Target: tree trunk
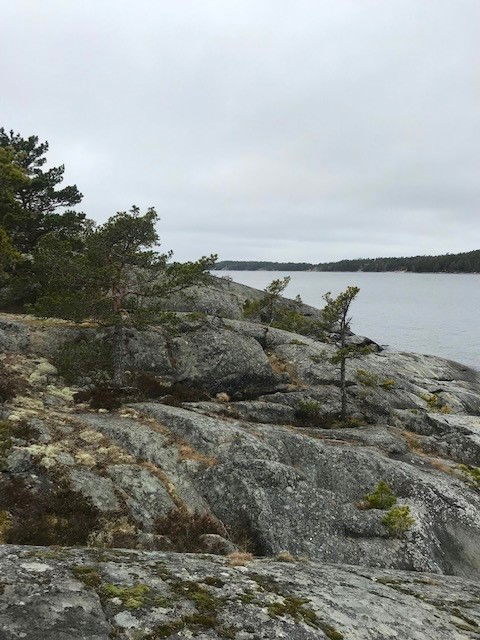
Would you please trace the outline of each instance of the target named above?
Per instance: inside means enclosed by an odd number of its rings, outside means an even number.
[[[112,353],[113,375],[113,381],[115,385],[120,387],[124,386],[125,380],[126,356],[126,341],[125,328],[123,324],[119,324],[114,327],[112,338]]]
[[[346,358],[342,358],[340,365],[340,377],[341,399],[341,413],[340,417],[342,421],[345,421],[347,416],[347,404],[346,377]]]
[[[340,378],[341,400],[341,412],[340,417],[342,422],[346,420],[347,414],[347,401],[346,378],[346,358],[343,356],[340,363]],[[343,314],[340,327],[340,344],[342,351],[345,347],[346,343],[346,334],[347,330],[346,321],[346,314],[348,310],[347,308]]]

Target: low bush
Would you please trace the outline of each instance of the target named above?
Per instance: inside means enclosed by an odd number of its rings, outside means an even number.
[[[300,427],[323,429],[331,429],[354,428],[364,426],[364,422],[355,416],[347,416],[343,421],[340,417],[338,413],[324,413],[322,409],[322,405],[316,401],[312,400],[301,400],[295,411],[295,424]]]
[[[0,403],[10,400],[20,392],[24,384],[20,377],[9,371],[3,362],[0,362]]]
[[[311,400],[301,400],[299,403],[295,411],[295,417],[299,425],[308,427],[312,426],[314,427],[319,426],[323,418],[321,406],[317,401]]]
[[[157,534],[167,536],[171,541],[176,551],[183,552],[199,552],[203,551],[200,537],[205,534],[216,534],[225,538],[229,537],[227,529],[223,523],[210,513],[207,512],[191,511],[186,508],[176,508],[172,509],[164,516],[156,519],[155,528]]]
[[[391,378],[381,378],[373,372],[362,369],[357,369],[355,376],[359,383],[365,386],[373,388],[379,387],[385,390],[390,390],[396,385],[395,381]]]
[[[307,335],[311,329],[312,320],[297,311],[289,309],[282,309],[277,312],[276,317],[272,323],[273,327],[294,333],[303,335]]]
[[[18,422],[5,420],[0,422],[0,471],[3,469],[6,457],[8,454],[14,443],[14,439],[31,440],[33,435],[30,427],[23,422]]]
[[[356,379],[365,386],[372,387],[376,387],[379,383],[379,377],[375,373],[362,369],[358,369],[355,374]]]
[[[420,397],[426,402],[428,410],[432,412],[439,412],[445,414],[451,413],[451,408],[446,404],[442,404],[440,398],[435,394],[424,394]]]
[[[384,510],[389,509],[395,505],[397,501],[397,499],[389,485],[385,481],[380,481],[377,485],[372,493],[366,495],[362,503],[361,504],[364,509],[380,509]]]
[[[99,514],[92,504],[83,497],[69,489],[58,484],[52,484],[49,488],[42,486],[40,493],[27,486],[24,480],[19,478],[12,478],[3,483],[0,492],[0,512],[7,513],[10,520],[8,530],[4,533],[5,541],[10,544],[49,546],[53,545],[66,546],[85,545],[91,532],[98,526]]]
[[[77,392],[73,395],[75,403],[81,403],[88,402],[91,408],[113,410],[118,408],[127,400],[134,399],[121,389],[104,384],[106,385],[98,385],[92,389],[88,389]]]
[[[396,537],[401,538],[415,523],[415,518],[411,515],[409,506],[403,505],[405,506],[394,506],[387,512],[382,520],[383,525],[386,527],[391,537]]]
[[[59,350],[53,358],[53,363],[60,374],[68,384],[76,383],[79,379],[87,377],[96,381],[100,380],[104,381],[110,379],[113,371],[111,345],[105,340],[85,336],[70,342],[66,342]]]
[[[193,402],[205,400],[210,400],[210,396],[205,389],[191,385],[179,382],[174,382],[170,386],[153,374],[146,372],[142,372],[136,376],[134,384],[141,397],[152,398],[164,398],[163,403],[177,406],[184,402]]]

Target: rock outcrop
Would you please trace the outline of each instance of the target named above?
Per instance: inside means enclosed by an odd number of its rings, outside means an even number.
[[[270,638],[478,638],[478,588],[467,580],[480,577],[480,373],[462,365],[436,357],[379,349],[349,365],[347,378],[352,421],[343,425],[331,419],[340,404],[336,368],[331,364],[332,344],[240,319],[243,300],[260,293],[227,281],[218,283],[204,297],[192,295],[193,315],[179,299],[175,330],[156,327],[128,333],[127,366],[133,376],[141,375],[144,387],[108,409],[87,400],[94,381],[80,373],[78,383],[67,383],[55,366],[69,344],[89,344],[100,355],[111,336],[105,328],[0,314],[0,363],[11,388],[0,405],[0,543],[86,546],[98,548],[86,551],[2,547],[0,620],[9,634],[0,638],[109,638],[193,637]],[[235,568],[222,558],[157,553],[104,551],[110,547],[231,555],[237,548],[264,557],[305,558],[288,565],[266,559]],[[190,583],[212,578],[199,592],[209,601],[214,595],[222,604],[221,611],[207,612],[214,621],[208,630],[200,620],[199,602],[175,587],[181,603],[172,604],[170,577]],[[367,498],[382,482],[387,484],[399,509],[387,518],[391,505],[369,504]],[[43,620],[24,637],[23,613]],[[86,587],[76,566],[95,567]],[[147,609],[125,606],[123,598],[140,599]],[[15,609],[14,598],[29,603],[25,609]],[[40,583],[47,587],[46,600],[37,594]],[[302,311],[313,317],[320,312],[306,307]],[[398,517],[405,526],[396,528]]]

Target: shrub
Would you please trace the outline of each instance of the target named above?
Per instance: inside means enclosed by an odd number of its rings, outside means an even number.
[[[426,402],[428,410],[434,412],[439,412],[445,414],[451,413],[451,408],[446,404],[442,405],[439,397],[435,394],[424,394],[420,397]]]
[[[0,402],[4,402],[12,399],[21,390],[23,383],[20,377],[9,371],[3,362],[0,362]]]
[[[460,471],[464,474],[467,481],[473,488],[480,490],[480,467],[477,467],[463,464],[458,467]]]
[[[279,562],[290,563],[295,563],[297,562],[297,558],[287,551],[280,551],[275,558],[275,560]]]
[[[115,519],[101,518],[99,525],[89,536],[87,542],[88,546],[103,548],[137,548],[137,530],[134,524],[126,516],[116,517]]]
[[[6,421],[0,421],[0,470],[2,469],[5,459],[13,445],[13,439],[16,438],[26,440],[30,440],[32,437],[32,430],[28,425],[22,422]]]
[[[396,385],[395,380],[389,378],[385,378],[381,379],[378,375],[372,372],[362,369],[358,369],[355,374],[358,381],[365,386],[370,387],[380,387],[385,390],[390,390]]]
[[[311,400],[301,400],[298,405],[295,412],[295,416],[298,422],[302,426],[317,426],[320,424],[322,417],[321,405],[317,401]]]
[[[123,399],[121,392],[117,389],[106,386],[99,386],[92,390],[90,402],[90,406],[95,409],[104,408],[102,409],[113,410],[118,408],[122,405]]]
[[[134,383],[139,392],[141,397],[154,398],[163,398],[163,403],[177,406],[184,402],[193,402],[205,400],[209,400],[210,396],[207,391],[202,388],[175,381],[171,386],[167,384],[153,374],[146,372],[142,372],[136,376]]]
[[[0,511],[0,544],[6,544],[8,541],[8,536],[9,532],[12,527],[12,519],[7,511]]]
[[[369,387],[376,387],[380,381],[378,377],[375,373],[362,369],[358,369],[355,375],[356,379],[362,384]]]
[[[69,384],[77,382],[81,377],[87,377],[99,380],[103,380],[110,379],[113,370],[111,345],[107,341],[97,339],[90,337],[81,337],[81,338],[70,342],[66,342],[57,353],[53,359],[53,363],[56,367],[59,373],[64,379]]]
[[[181,508],[177,507],[172,509],[164,516],[157,519],[155,525],[155,529],[157,534],[169,537],[176,551],[183,552],[201,552],[203,549],[200,539],[203,534],[216,534],[225,538],[229,537],[226,527],[223,523],[210,513],[196,511],[192,512],[186,508]]]
[[[75,403],[89,402],[91,408],[113,410],[119,408],[127,398],[122,390],[105,384],[104,385],[100,384],[92,389],[83,390],[75,393],[73,396]]]
[[[310,427],[320,429],[330,429],[353,428],[363,426],[364,422],[358,418],[353,416],[347,416],[343,421],[337,413],[323,413],[321,404],[313,400],[301,400],[295,411],[295,417],[297,426],[304,427]]]
[[[98,523],[98,512],[89,501],[71,490],[60,485],[42,486],[40,493],[34,491],[27,486],[24,480],[18,478],[8,480],[2,485],[0,493],[0,511],[8,512],[11,524],[5,533],[6,543],[13,544],[48,546],[55,545],[66,546],[85,545],[91,531],[95,529]]]
[[[251,318],[256,316],[261,312],[262,306],[261,300],[254,300],[246,299],[243,305],[243,316],[246,318]]]
[[[385,481],[380,481],[377,485],[372,493],[366,495],[362,504],[363,508],[370,509],[380,509],[384,510],[389,509],[395,505],[397,499],[389,485]]]
[[[277,312],[275,320],[271,323],[273,327],[294,333],[307,335],[312,321],[302,314],[297,311],[289,309],[282,309]]]
[[[393,507],[387,512],[382,520],[382,522],[387,529],[390,536],[400,538],[415,524],[415,520],[411,514],[409,506],[403,505],[405,506],[397,506]]]
[[[365,425],[365,421],[360,418],[353,416],[347,416],[344,420],[338,419],[334,420],[330,428],[357,428]]]

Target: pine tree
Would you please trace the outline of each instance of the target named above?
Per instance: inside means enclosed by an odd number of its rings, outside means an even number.
[[[113,329],[113,348],[114,382],[118,385],[124,385],[127,343],[126,329],[130,327],[143,327],[149,323],[161,321],[164,314],[164,299],[173,293],[205,280],[209,277],[207,271],[217,259],[214,255],[202,258],[196,262],[170,263],[172,252],[160,253],[154,248],[160,243],[155,227],[159,217],[152,207],[142,216],[136,206],[128,212],[119,212],[103,224],[86,232],[83,248],[80,252],[73,242],[58,234],[49,234],[39,242],[33,254],[33,267],[41,284],[37,301],[32,307],[32,311],[39,316],[52,316],[79,321],[90,319]]]
[[[283,278],[275,279],[268,285],[264,288],[264,296],[260,299],[254,300],[246,299],[243,309],[245,317],[249,317],[258,316],[265,324],[272,325],[276,317],[278,310],[278,305],[281,295],[288,285],[290,281],[290,275]]]
[[[0,226],[0,285],[4,285],[8,277],[7,270],[20,260],[21,257],[19,253],[12,244],[11,240],[5,230]]]
[[[347,360],[351,358],[355,358],[370,352],[370,348],[353,344],[348,344],[348,337],[351,332],[350,326],[352,318],[348,316],[350,307],[360,290],[358,287],[350,286],[335,298],[332,298],[330,291],[324,295],[324,299],[327,303],[322,312],[324,330],[336,336],[335,342],[338,349],[331,358],[331,362],[339,366],[339,383],[341,394],[341,401],[340,420],[345,421],[347,417],[347,403],[348,401],[346,383],[346,368]]]
[[[19,134],[0,128],[0,225],[6,229],[15,245],[20,251],[28,253],[32,251],[38,240],[47,233],[54,231],[67,235],[81,230],[86,222],[85,214],[67,209],[81,202],[82,196],[75,184],[59,188],[64,176],[64,165],[45,169],[47,160],[45,156],[49,147],[48,142],[39,143],[37,135],[24,138]],[[60,213],[56,210],[67,208],[66,212]],[[6,175],[8,180],[3,180]]]

